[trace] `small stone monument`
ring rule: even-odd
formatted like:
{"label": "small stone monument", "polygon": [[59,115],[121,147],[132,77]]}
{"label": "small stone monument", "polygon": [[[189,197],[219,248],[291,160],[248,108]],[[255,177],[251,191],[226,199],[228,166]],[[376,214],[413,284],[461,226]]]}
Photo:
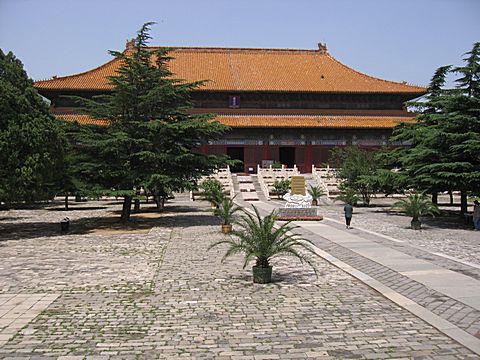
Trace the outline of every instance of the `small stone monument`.
{"label": "small stone monument", "polygon": [[302,176],[292,176],[291,181],[291,186],[290,184],[291,190],[291,194],[294,195],[300,195],[305,196],[305,178]]}
{"label": "small stone monument", "polygon": [[279,208],[278,218],[287,220],[291,219],[308,220],[320,220],[324,217],[319,216],[316,208],[311,207],[312,198],[310,194],[306,194],[305,187],[306,189],[305,178],[302,176],[293,176],[291,179],[290,186],[291,190],[282,197],[287,201],[284,208]]}
{"label": "small stone monument", "polygon": [[306,194],[305,189],[305,178],[302,176],[293,176],[291,179],[290,186],[291,190],[286,194],[282,197],[288,202],[285,204],[285,208],[297,208],[295,209],[304,208],[310,208],[311,206],[312,197],[308,194]]}

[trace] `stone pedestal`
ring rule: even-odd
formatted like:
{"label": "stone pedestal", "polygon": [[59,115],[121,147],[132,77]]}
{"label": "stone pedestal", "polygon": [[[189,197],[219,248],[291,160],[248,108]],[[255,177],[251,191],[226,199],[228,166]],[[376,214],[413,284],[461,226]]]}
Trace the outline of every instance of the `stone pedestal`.
{"label": "stone pedestal", "polygon": [[304,195],[292,194],[290,191],[282,197],[284,198],[282,199],[286,200],[285,208],[310,208],[311,206],[312,199],[311,195],[307,194],[308,195]]}
{"label": "stone pedestal", "polygon": [[309,208],[279,208],[277,218],[279,220],[314,220],[312,221],[318,220],[323,220],[323,216],[319,214],[319,209],[311,207]]}

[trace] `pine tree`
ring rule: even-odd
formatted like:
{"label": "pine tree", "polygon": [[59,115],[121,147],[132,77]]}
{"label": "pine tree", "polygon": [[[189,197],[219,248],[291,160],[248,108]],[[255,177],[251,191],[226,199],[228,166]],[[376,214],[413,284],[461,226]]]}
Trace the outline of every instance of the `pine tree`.
{"label": "pine tree", "polygon": [[33,87],[33,83],[24,70],[21,62],[10,52],[6,54],[0,48],[0,201],[9,204],[19,202],[30,203],[51,198],[54,194],[56,182],[62,165],[64,140],[57,121],[49,111],[49,107]]}
{"label": "pine tree", "polygon": [[467,194],[480,194],[480,42],[476,42],[471,51],[466,53],[468,57],[463,59],[466,65],[460,67],[456,67],[453,71],[463,76],[456,80],[457,84],[457,90],[452,97],[451,101],[447,103],[446,110],[449,115],[449,121],[442,124],[444,132],[450,144],[450,156],[457,181],[457,189],[461,191],[461,213],[467,212]]}
{"label": "pine tree", "polygon": [[357,146],[351,146],[344,148],[339,148],[332,150],[332,160],[340,168],[336,176],[342,180],[342,190],[351,189],[362,196],[362,200],[365,205],[369,205],[371,196],[375,191],[371,177],[376,171],[377,165],[374,160],[374,153],[360,148]]}
{"label": "pine tree", "polygon": [[81,100],[86,112],[97,119],[109,119],[110,124],[101,138],[89,142],[88,146],[95,148],[103,169],[101,181],[106,191],[125,198],[121,219],[129,220],[132,196],[141,186],[153,192],[160,207],[170,192],[192,187],[201,176],[209,174],[226,161],[224,157],[200,154],[194,151],[198,146],[220,137],[228,128],[213,120],[211,114],[188,115],[185,110],[192,107],[190,92],[202,85],[203,81],[189,83],[173,78],[167,64],[172,58],[168,56],[169,49],[147,49],[150,22],[142,27],[132,45],[125,52],[111,51],[110,53],[121,61],[122,65],[115,76],[108,78],[113,86],[112,94]]}
{"label": "pine tree", "polygon": [[61,176],[56,187],[65,195],[65,210],[69,210],[68,195],[74,195],[77,197],[97,197],[104,193],[101,178],[103,171],[102,163],[98,161],[98,154],[95,147],[87,145],[96,139],[100,139],[105,130],[102,126],[92,125],[81,125],[76,122],[68,122],[59,122],[67,140],[63,165],[61,171]]}
{"label": "pine tree", "polygon": [[[461,211],[466,213],[467,205],[467,194],[480,191],[480,106],[479,77],[480,73],[479,60],[480,43],[476,43],[469,55],[465,60],[465,66],[452,69],[449,65],[437,69],[431,81],[425,101],[409,103],[421,111],[416,124],[404,124],[395,130],[392,140],[397,141],[403,141],[410,144],[409,148],[398,150],[394,153],[401,164],[404,172],[408,175],[412,186],[418,190],[430,192],[434,194],[440,191],[461,191]],[[463,76],[457,80],[457,87],[453,89],[443,89],[446,75],[452,71]]]}

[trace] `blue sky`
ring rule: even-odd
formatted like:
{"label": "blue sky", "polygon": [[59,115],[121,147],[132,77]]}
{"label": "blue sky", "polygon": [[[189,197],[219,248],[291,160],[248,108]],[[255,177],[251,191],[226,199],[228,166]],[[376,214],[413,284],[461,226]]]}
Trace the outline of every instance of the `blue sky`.
{"label": "blue sky", "polygon": [[437,67],[447,64],[461,64],[462,54],[470,50],[473,43],[480,40],[480,0],[242,0],[238,1],[226,0],[137,0],[0,0],[0,49],[13,52],[24,64],[29,76],[36,80],[82,72],[102,64],[110,59],[107,50],[123,50],[127,39],[132,38],[144,22],[153,21],[158,22],[152,29],[152,45],[289,48],[317,49],[317,42],[326,42],[330,53],[342,63],[367,74],[390,80],[426,85]]}

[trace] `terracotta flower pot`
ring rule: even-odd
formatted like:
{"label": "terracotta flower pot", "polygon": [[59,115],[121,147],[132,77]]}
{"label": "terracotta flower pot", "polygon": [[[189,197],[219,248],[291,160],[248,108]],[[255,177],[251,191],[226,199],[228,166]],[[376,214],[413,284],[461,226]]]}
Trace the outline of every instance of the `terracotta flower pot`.
{"label": "terracotta flower pot", "polygon": [[253,272],[253,282],[256,283],[262,284],[267,283],[271,283],[272,277],[272,266],[266,267],[261,267],[253,266],[252,270]]}
{"label": "terracotta flower pot", "polygon": [[227,234],[231,232],[232,230],[232,225],[230,224],[222,224],[222,225],[221,229],[222,233]]}
{"label": "terracotta flower pot", "polygon": [[420,230],[421,228],[421,222],[418,220],[412,220],[411,223],[411,228],[415,230]]}

